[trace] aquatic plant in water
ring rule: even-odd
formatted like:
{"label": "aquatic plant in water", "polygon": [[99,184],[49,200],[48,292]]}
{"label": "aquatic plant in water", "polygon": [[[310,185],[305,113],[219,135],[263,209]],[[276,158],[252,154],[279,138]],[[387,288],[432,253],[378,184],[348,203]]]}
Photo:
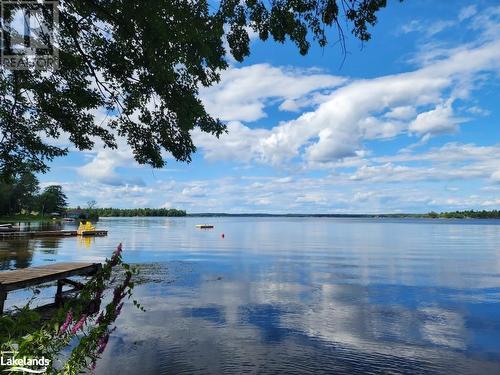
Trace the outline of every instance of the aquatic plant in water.
{"label": "aquatic plant in water", "polygon": [[[45,373],[52,374],[77,374],[86,369],[94,370],[98,357],[105,351],[110,335],[116,328],[114,324],[122,309],[125,298],[131,299],[134,286],[132,278],[137,274],[137,270],[122,261],[122,247],[120,243],[110,258],[106,260],[102,267],[83,287],[77,298],[67,301],[47,322],[42,322],[40,315],[31,309],[29,305],[33,299],[24,307],[18,310],[15,315],[0,317],[0,344],[2,351],[13,351],[15,358],[37,358],[44,357],[51,361]],[[134,305],[140,309],[145,310],[136,300],[132,300]],[[102,300],[111,300],[101,309]],[[106,299],[107,293],[112,290],[111,297]]]}

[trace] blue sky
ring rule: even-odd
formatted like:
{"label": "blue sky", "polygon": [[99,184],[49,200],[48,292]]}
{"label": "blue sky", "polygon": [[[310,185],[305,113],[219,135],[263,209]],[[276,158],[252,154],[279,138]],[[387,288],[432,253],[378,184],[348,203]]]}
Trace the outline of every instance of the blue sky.
{"label": "blue sky", "polygon": [[219,139],[196,131],[192,135],[198,150],[190,164],[176,162],[167,156],[168,164],[163,170],[136,164],[125,142],[118,151],[99,148],[99,144],[90,152],[71,151],[69,155],[52,163],[50,172],[39,177],[43,185],[62,184],[72,206],[81,205],[94,198],[100,207],[176,207],[192,212],[356,213],[424,212],[463,209],[498,209],[500,205],[500,7],[497,1],[423,1],[391,2],[379,15],[379,22],[372,31],[372,40],[363,45],[351,36],[347,41],[348,52],[344,62],[340,47],[334,44],[323,49],[314,46],[306,57],[301,56],[292,44],[283,45],[252,39],[252,54],[242,65],[231,60],[231,68],[222,73],[221,84],[200,90],[201,96],[209,112],[227,122],[229,133]]}

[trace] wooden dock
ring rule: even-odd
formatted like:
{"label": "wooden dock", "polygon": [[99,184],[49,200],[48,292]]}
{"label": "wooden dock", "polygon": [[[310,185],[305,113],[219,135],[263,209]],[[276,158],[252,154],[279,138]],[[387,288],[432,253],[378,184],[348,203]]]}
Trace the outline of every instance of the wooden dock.
{"label": "wooden dock", "polygon": [[87,263],[70,262],[66,263],[56,263],[48,265],[8,271],[4,271],[0,272],[0,314],[2,314],[4,305],[8,292],[57,280],[57,290],[55,300],[56,304],[60,302],[62,297],[62,289],[64,284],[69,284],[73,286],[77,289],[81,289],[83,285],[72,280],[69,280],[68,277],[75,276],[89,276],[95,274],[101,267],[101,263]]}
{"label": "wooden dock", "polygon": [[[78,235],[77,230],[59,230],[57,231],[20,231],[4,232],[0,232],[0,239],[13,238],[36,237],[61,237],[76,236]],[[88,236],[106,236],[108,232],[107,230],[94,230],[92,231],[86,231],[81,235]]]}

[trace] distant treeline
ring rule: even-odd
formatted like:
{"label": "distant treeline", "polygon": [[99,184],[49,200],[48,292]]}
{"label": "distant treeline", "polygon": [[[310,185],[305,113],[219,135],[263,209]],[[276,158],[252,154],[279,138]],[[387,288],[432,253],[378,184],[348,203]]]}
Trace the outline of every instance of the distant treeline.
{"label": "distant treeline", "polygon": [[252,213],[248,214],[244,213],[237,213],[233,214],[223,213],[191,213],[186,216],[195,217],[286,217],[306,217],[329,218],[418,218],[427,217],[427,214],[414,214],[408,213],[386,214],[302,214],[298,213],[282,214],[256,213]]}
{"label": "distant treeline", "polygon": [[468,210],[463,211],[445,212],[440,213],[432,212],[429,213],[425,216],[432,218],[468,218],[489,219],[500,219],[500,210],[492,210],[488,211],[484,210],[480,211]]}
{"label": "distant treeline", "polygon": [[138,216],[142,217],[163,216],[171,216],[173,217],[186,216],[186,211],[182,210],[175,209],[157,208],[136,208],[130,209],[108,208],[93,208],[88,210],[91,217],[133,217]]}
{"label": "distant treeline", "polygon": [[186,216],[199,217],[315,217],[338,218],[461,218],[500,219],[500,211],[496,210],[486,211],[485,210],[481,211],[468,210],[466,211],[442,212],[443,213],[431,212],[424,214],[406,213],[384,214],[272,214],[264,213],[242,214],[214,213],[191,213]]}

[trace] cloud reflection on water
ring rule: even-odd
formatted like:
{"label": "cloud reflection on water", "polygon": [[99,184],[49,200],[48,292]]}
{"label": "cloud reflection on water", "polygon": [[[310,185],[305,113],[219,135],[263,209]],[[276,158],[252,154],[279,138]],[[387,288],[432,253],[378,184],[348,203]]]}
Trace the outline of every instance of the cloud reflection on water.
{"label": "cloud reflection on water", "polygon": [[[162,296],[162,286],[141,289],[141,299],[149,306],[146,315],[128,313],[118,335],[123,341],[115,343],[115,353],[134,340],[143,342],[131,352],[133,358],[141,357],[144,351],[152,351],[158,354],[155,371],[165,370],[207,373],[241,373],[245,368],[264,372],[282,371],[302,373],[335,372],[364,373],[369,372],[396,371],[404,373],[445,373],[452,369],[456,373],[482,373],[499,369],[499,362],[490,362],[476,353],[465,355],[467,348],[467,331],[464,317],[458,312],[438,306],[441,291],[435,290],[434,302],[427,288],[415,288],[410,299],[399,304],[392,301],[374,303],[369,296],[377,294],[376,289],[385,287],[333,284],[320,285],[277,281],[270,282],[268,273],[259,273],[257,277],[265,280],[245,282],[226,278],[215,282],[204,276],[205,268],[195,264],[193,273],[183,285],[170,284],[168,296]],[[433,307],[418,307],[420,301],[437,305]],[[111,365],[105,357],[100,368]],[[134,364],[124,359],[133,369]],[[500,359],[497,352],[496,361]]]}

